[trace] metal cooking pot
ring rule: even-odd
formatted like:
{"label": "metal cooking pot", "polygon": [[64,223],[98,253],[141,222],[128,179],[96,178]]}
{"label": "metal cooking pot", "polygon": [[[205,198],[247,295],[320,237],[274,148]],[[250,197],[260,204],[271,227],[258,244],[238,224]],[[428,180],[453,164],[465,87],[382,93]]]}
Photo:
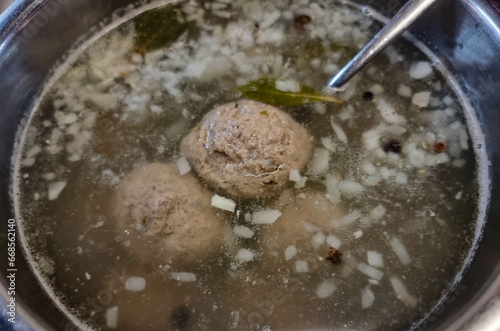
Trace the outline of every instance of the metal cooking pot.
{"label": "metal cooking pot", "polygon": [[[485,146],[477,146],[477,153],[486,153],[489,161],[488,170],[491,181],[491,204],[486,208],[485,225],[474,255],[458,284],[438,303],[429,303],[429,307],[412,316],[412,322],[421,322],[414,328],[433,330],[485,329],[496,330],[500,327],[500,107],[500,3],[495,0],[442,0],[419,22],[412,28],[411,33],[436,54],[442,64],[452,72],[456,79],[457,89],[462,90],[472,106],[486,138]],[[55,0],[27,1],[18,0],[0,16],[0,188],[0,291],[1,311],[5,311],[9,281],[7,246],[9,220],[14,218],[11,197],[11,165],[17,131],[31,109],[45,82],[49,78],[50,71],[77,40],[88,37],[113,13],[133,4],[131,0]],[[22,248],[16,240],[16,280],[15,284],[16,324],[24,322],[22,329],[51,330],[76,330],[74,326],[56,307],[39,285],[22,254]],[[404,0],[365,0],[356,3],[370,6],[390,18],[403,4]],[[1,321],[0,329],[8,329],[9,322]]]}

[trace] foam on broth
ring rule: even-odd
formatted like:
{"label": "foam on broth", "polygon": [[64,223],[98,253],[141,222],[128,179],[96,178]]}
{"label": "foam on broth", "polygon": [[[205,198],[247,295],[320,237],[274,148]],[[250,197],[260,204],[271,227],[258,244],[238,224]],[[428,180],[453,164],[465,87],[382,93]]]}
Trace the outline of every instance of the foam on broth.
{"label": "foam on broth", "polygon": [[[474,242],[478,200],[478,167],[463,119],[462,106],[440,73],[435,70],[424,79],[414,79],[407,73],[411,65],[429,59],[410,43],[404,40],[379,57],[355,79],[349,88],[338,96],[347,101],[345,106],[325,104],[284,108],[313,135],[318,157],[300,174],[308,177],[305,188],[288,187],[281,196],[257,202],[238,202],[239,217],[221,211],[229,229],[242,224],[256,232],[251,239],[241,239],[228,230],[220,253],[197,265],[184,269],[131,254],[130,245],[142,245],[130,233],[117,233],[109,205],[118,182],[136,165],[154,161],[172,163],[179,157],[179,141],[212,107],[240,98],[234,87],[263,76],[296,81],[320,89],[337,67],[347,61],[347,54],[329,44],[341,44],[356,48],[368,40],[373,22],[359,11],[336,3],[326,10],[326,4],[270,2],[261,14],[256,1],[231,4],[220,0],[209,8],[190,2],[180,6],[188,20],[209,22],[201,26],[194,22],[190,32],[168,48],[139,56],[133,54],[133,23],[124,24],[102,36],[71,61],[67,70],[53,85],[49,85],[26,130],[17,181],[19,214],[26,248],[41,279],[70,312],[89,327],[105,328],[117,308],[119,330],[173,328],[172,320],[189,318],[188,329],[300,329],[319,328],[380,329],[408,327],[429,311],[429,304],[442,297],[452,284]],[[296,206],[298,200],[337,189],[326,178],[359,182],[365,191],[351,195],[342,192],[340,203],[353,222],[337,217],[320,231],[307,226],[314,222],[305,218],[296,248],[298,254],[286,261],[284,247],[270,249],[265,235],[273,230],[246,221],[244,216],[262,208],[282,210]],[[312,241],[321,242],[320,234],[340,239],[343,262],[338,266],[324,260],[330,245],[322,243],[315,249]],[[367,251],[383,256],[382,276],[368,268]],[[136,293],[126,289],[126,280],[133,276],[146,279],[145,289]],[[429,105],[420,109],[410,101],[416,92],[431,92]],[[299,13],[313,18],[304,30],[297,30],[292,22]],[[196,281],[186,283],[172,279],[172,271],[196,274]],[[245,264],[235,258],[239,249],[250,249],[257,257]],[[402,153],[387,153],[383,150],[392,139],[402,143]],[[390,107],[404,117],[382,116],[380,108]],[[324,159],[325,154],[330,160],[326,169],[313,172]],[[434,143],[444,142],[447,152],[434,152]],[[57,198],[49,201],[49,192],[63,188]],[[410,256],[409,264],[401,254],[401,244]],[[362,97],[366,91],[373,93],[374,102]],[[241,27],[227,25],[238,20]]]}

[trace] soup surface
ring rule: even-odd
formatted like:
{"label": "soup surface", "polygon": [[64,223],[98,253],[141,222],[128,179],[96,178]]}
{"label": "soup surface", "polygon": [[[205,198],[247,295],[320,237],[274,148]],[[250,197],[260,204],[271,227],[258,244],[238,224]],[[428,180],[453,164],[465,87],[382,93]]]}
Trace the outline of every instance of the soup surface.
{"label": "soup surface", "polygon": [[[334,1],[291,1],[219,0],[212,2],[194,0],[163,5],[113,29],[87,47],[79,49],[44,94],[25,131],[17,175],[18,204],[24,244],[36,272],[47,289],[82,328],[136,330],[304,330],[308,329],[355,330],[404,329],[419,321],[449,289],[468,254],[474,238],[477,201],[476,163],[460,104],[443,76],[418,48],[404,40],[389,48],[350,82],[346,89],[333,95],[322,90],[327,80],[381,27],[359,9]],[[213,108],[248,97],[276,105],[309,132],[312,151],[305,168],[289,169],[285,164],[275,165],[270,172],[286,171],[287,185],[267,195],[239,198],[213,184],[206,185],[180,151],[181,142]],[[148,214],[148,192],[142,191],[149,180],[167,191],[172,190],[201,201],[201,214],[182,215],[196,230],[165,244],[147,233],[149,218],[133,223],[117,208],[134,205]],[[207,225],[206,219],[220,227],[216,231],[195,228]],[[178,259],[171,249],[181,249]],[[343,100],[343,104],[332,102],[332,97]],[[265,123],[268,113],[263,111],[261,120]]]}

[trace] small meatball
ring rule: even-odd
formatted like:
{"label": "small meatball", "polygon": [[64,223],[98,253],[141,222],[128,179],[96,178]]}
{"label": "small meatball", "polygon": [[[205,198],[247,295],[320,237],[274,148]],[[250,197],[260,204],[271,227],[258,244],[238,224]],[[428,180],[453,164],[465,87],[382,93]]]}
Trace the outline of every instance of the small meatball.
{"label": "small meatball", "polygon": [[220,247],[223,234],[223,223],[210,204],[212,194],[191,174],[180,176],[177,168],[169,164],[151,163],[132,170],[122,181],[117,189],[115,197],[115,217],[121,231],[129,231],[131,239],[130,249],[141,257],[157,256],[162,261],[179,265],[188,264],[206,258]]}
{"label": "small meatball", "polygon": [[[283,214],[274,223],[268,226],[263,226],[260,235],[261,241],[267,250],[279,251],[279,257],[282,258],[285,250],[289,245],[294,245],[305,254],[304,258],[310,257],[312,253],[321,248],[318,255],[325,256],[329,249],[328,245],[325,243],[315,249],[312,240],[313,236],[321,232],[325,237],[329,235],[341,236],[339,229],[335,229],[330,225],[330,220],[335,219],[339,219],[346,215],[345,209],[341,204],[336,205],[332,204],[323,194],[313,191],[300,191],[300,197],[298,192],[290,191],[285,191],[277,204],[276,209],[280,210]],[[314,260],[317,254],[314,254]]]}
{"label": "small meatball", "polygon": [[290,170],[294,169],[299,170],[303,168],[308,161],[311,151],[311,138],[307,131],[280,109],[258,102],[245,99],[223,105],[210,111],[202,120],[183,140],[181,144],[181,150],[183,154],[200,177],[210,185],[226,194],[236,198],[254,198],[275,193],[282,189],[288,181]]}

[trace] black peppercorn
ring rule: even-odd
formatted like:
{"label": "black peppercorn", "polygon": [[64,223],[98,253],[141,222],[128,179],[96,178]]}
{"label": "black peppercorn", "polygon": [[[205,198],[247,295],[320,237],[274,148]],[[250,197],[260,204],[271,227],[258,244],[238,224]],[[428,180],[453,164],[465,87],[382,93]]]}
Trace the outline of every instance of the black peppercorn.
{"label": "black peppercorn", "polygon": [[383,148],[385,152],[390,152],[398,154],[401,153],[402,145],[398,140],[392,139],[385,143],[385,144]]}
{"label": "black peppercorn", "polygon": [[364,92],[362,98],[363,96],[363,100],[369,101],[373,100],[374,95],[373,94],[373,93],[369,91],[365,91],[367,92]]}
{"label": "black peppercorn", "polygon": [[190,312],[187,308],[183,306],[178,306],[180,307],[175,308],[172,313],[171,316],[172,325],[176,328],[183,328],[187,326],[190,320]]}

